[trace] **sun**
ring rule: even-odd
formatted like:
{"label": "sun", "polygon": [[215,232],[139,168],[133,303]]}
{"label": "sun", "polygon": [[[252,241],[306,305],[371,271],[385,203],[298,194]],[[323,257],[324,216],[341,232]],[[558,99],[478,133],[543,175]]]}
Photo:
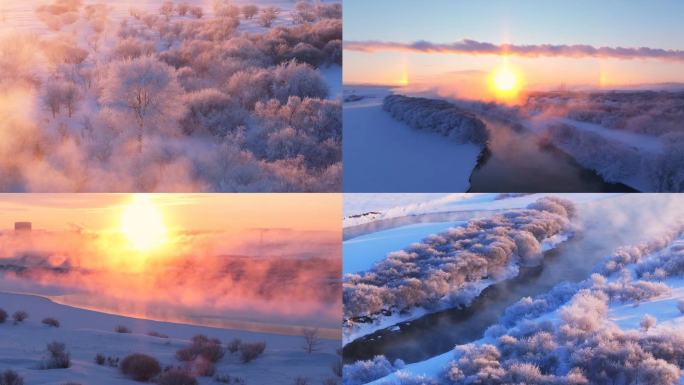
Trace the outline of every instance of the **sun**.
{"label": "sun", "polygon": [[120,226],[120,231],[135,250],[142,252],[148,252],[161,246],[167,242],[168,232],[161,210],[157,206],[149,195],[143,194],[134,194],[132,200],[124,209],[121,215]]}
{"label": "sun", "polygon": [[504,57],[503,63],[491,73],[489,79],[490,87],[498,99],[515,99],[518,95],[522,87],[522,76],[509,64],[508,59]]}

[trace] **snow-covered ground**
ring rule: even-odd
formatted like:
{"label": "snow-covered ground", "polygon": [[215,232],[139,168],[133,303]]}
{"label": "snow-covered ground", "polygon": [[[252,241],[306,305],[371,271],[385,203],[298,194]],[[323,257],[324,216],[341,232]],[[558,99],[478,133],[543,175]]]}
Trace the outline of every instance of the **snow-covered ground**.
{"label": "snow-covered ground", "polygon": [[337,65],[330,65],[330,66],[322,68],[320,70],[321,75],[325,81],[329,88],[329,99],[338,99],[342,98],[343,91],[342,88],[342,70],[341,66]]}
{"label": "snow-covered ground", "polygon": [[[61,385],[67,382],[108,385],[137,383],[126,378],[115,368],[97,365],[94,361],[96,354],[122,358],[131,353],[143,353],[151,355],[158,359],[162,365],[181,365],[175,358],[175,351],[188,345],[191,337],[200,333],[220,339],[224,344],[237,337],[246,342],[265,341],[267,346],[263,356],[247,364],[240,363],[237,354],[228,354],[216,364],[216,374],[244,378],[246,384],[258,384],[269,385],[277,383],[290,384],[298,377],[305,377],[315,384],[334,377],[330,366],[338,359],[335,351],[339,346],[339,340],[322,340],[319,351],[309,354],[302,350],[303,341],[302,337],[213,328],[138,319],[80,309],[57,304],[43,297],[19,294],[0,293],[0,307],[11,314],[19,310],[26,311],[30,316],[25,322],[15,325],[10,320],[0,325],[0,370],[12,369],[20,374],[27,385]],[[46,344],[54,341],[63,342],[71,355],[72,365],[67,369],[39,369],[46,354]],[[60,328],[48,327],[40,322],[47,317],[56,318],[60,323]],[[120,325],[128,327],[133,333],[117,333],[113,330]],[[200,385],[215,383],[210,377],[198,377]],[[148,332],[164,333],[168,338],[151,337]]]}
{"label": "snow-covered ground", "polygon": [[391,93],[393,89],[386,87],[344,86],[345,103],[343,107],[344,131],[343,151],[344,163],[344,191],[351,192],[443,192],[468,191],[470,177],[482,148],[473,144],[457,144],[433,133],[422,132],[392,118],[382,107],[383,98]]}

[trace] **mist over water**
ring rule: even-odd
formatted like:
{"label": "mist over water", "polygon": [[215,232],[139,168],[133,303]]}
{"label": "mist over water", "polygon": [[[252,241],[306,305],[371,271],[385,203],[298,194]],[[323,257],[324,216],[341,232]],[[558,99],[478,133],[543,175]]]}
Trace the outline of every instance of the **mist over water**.
{"label": "mist over water", "polygon": [[515,191],[538,192],[597,192],[632,191],[625,185],[608,183],[595,173],[580,166],[569,156],[559,151],[540,147],[538,137],[530,132],[518,130],[505,123],[480,117],[485,123],[490,133],[490,139],[488,143],[489,153],[477,168],[473,172],[470,179],[472,192],[506,192]]}
{"label": "mist over water", "polygon": [[597,263],[609,255],[618,247],[632,245],[656,237],[682,218],[684,211],[684,198],[674,194],[626,194],[618,197],[598,200],[578,206],[577,232],[575,237],[545,254],[544,264],[536,268],[523,268],[517,278],[489,287],[468,309],[457,309],[431,314],[416,320],[399,324],[400,331],[382,330],[344,346],[344,358],[346,362],[369,358],[382,353],[391,361],[399,357],[407,363],[419,361],[450,351],[455,345],[471,342],[480,338],[488,327],[495,324],[506,308],[523,297],[543,294],[561,282],[577,282],[589,277]]}

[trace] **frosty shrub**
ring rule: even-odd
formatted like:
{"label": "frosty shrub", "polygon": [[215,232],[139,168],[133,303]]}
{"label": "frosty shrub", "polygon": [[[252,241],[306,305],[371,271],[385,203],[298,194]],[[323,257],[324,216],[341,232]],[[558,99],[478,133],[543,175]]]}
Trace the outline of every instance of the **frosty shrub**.
{"label": "frosty shrub", "polygon": [[338,65],[342,65],[342,40],[331,40],[324,46],[323,50],[327,59],[331,63],[333,63]]}
{"label": "frosty shrub", "polygon": [[172,1],[164,1],[161,5],[159,9],[160,14],[168,18],[173,14],[174,10],[174,5]]}
{"label": "frosty shrub", "polygon": [[189,14],[198,19],[200,19],[202,18],[204,14],[203,9],[199,6],[191,6],[188,11],[190,13]]}
{"label": "frosty shrub", "polygon": [[1,373],[0,374],[0,385],[24,385],[24,381],[22,377],[16,372],[8,369]]}
{"label": "frosty shrub", "polygon": [[242,343],[240,346],[240,358],[242,363],[248,363],[254,360],[264,353],[266,346],[266,342],[257,342],[253,343]]}
{"label": "frosty shrub", "polygon": [[270,28],[275,20],[276,20],[281,11],[280,8],[272,6],[262,8],[261,12],[259,16],[259,21],[261,26],[266,28]]}
{"label": "frosty shrub", "polygon": [[140,353],[136,353],[127,356],[121,361],[120,368],[121,372],[126,376],[136,381],[140,381],[144,382],[149,381],[161,373],[161,367],[158,361],[153,357]]}
{"label": "frosty shrub", "polygon": [[198,381],[193,377],[187,373],[179,370],[172,370],[164,372],[160,375],[157,381],[157,384],[162,385],[197,385]]}
{"label": "frosty shrub", "polygon": [[71,364],[70,359],[70,354],[66,351],[66,347],[64,343],[52,342],[47,345],[48,356],[44,364],[44,369],[58,369],[69,368]]}
{"label": "frosty shrub", "polygon": [[499,360],[501,356],[498,350],[495,346],[487,344],[480,346],[470,344],[468,345],[458,346],[455,351],[456,360],[451,362],[446,368],[444,372],[444,376],[449,383],[462,384],[477,383],[478,379],[488,379],[491,384],[501,383],[505,375],[505,371],[501,366]]}
{"label": "frosty shrub", "polygon": [[176,355],[177,359],[181,361],[195,361],[199,356],[213,363],[217,362],[225,355],[225,351],[221,344],[221,341],[217,339],[211,339],[204,335],[197,335],[192,337],[190,346],[177,350]]}
{"label": "frosty shrub", "polygon": [[298,62],[306,63],[314,67],[318,67],[325,59],[325,53],[319,49],[315,47],[310,44],[301,42],[303,43],[299,43],[294,47],[289,56]]}
{"label": "frosty shrub", "polygon": [[432,99],[408,97],[400,95],[390,95],[384,98],[383,109],[388,112],[396,119],[406,123],[413,128],[435,132],[450,138],[459,143],[471,143],[483,145],[487,142],[489,135],[485,124],[473,115],[445,101]]}
{"label": "frosty shrub", "polygon": [[323,2],[316,4],[316,8],[317,16],[321,19],[342,19],[342,4],[338,3],[331,3],[327,4]]}
{"label": "frosty shrub", "polygon": [[44,318],[41,322],[45,325],[52,327],[56,327],[56,328],[60,327],[60,323],[57,319],[50,317],[46,317],[48,318]]}
{"label": "frosty shrub", "polygon": [[215,136],[222,138],[229,132],[233,132],[239,127],[245,125],[248,114],[233,98],[218,90],[214,89],[202,89],[204,90],[193,92],[186,96],[188,109],[186,115],[181,119],[180,123],[184,133],[190,135],[196,133],[202,133]]}
{"label": "frosty shrub", "polygon": [[169,336],[165,334],[154,331],[150,331],[146,334],[152,337],[161,338],[168,338]]}
{"label": "frosty shrub", "polygon": [[645,314],[640,322],[640,326],[642,330],[647,331],[656,325],[657,321],[655,317],[654,317],[649,314]]}
{"label": "frosty shrub", "polygon": [[250,20],[254,18],[259,12],[259,7],[255,5],[251,4],[242,7],[242,13],[244,17],[246,20]]}
{"label": "frosty shrub", "polygon": [[115,328],[115,332],[118,333],[132,333],[132,331],[127,327],[123,325],[117,325]]}
{"label": "frosty shrub", "polygon": [[177,11],[178,16],[186,16],[188,13],[190,8],[189,4],[183,2],[179,4],[178,4],[176,8],[176,13]]}
{"label": "frosty shrub", "polygon": [[4,309],[0,308],[0,324],[6,322],[8,315],[8,314]]}
{"label": "frosty shrub", "polygon": [[237,338],[233,339],[227,343],[227,349],[231,354],[234,353],[238,352],[242,343],[241,339]]}
{"label": "frosty shrub", "polygon": [[377,356],[370,360],[366,360],[358,361],[353,364],[348,365],[344,365],[343,372],[343,385],[361,385],[386,376],[394,372],[398,369],[393,365],[383,356]]}
{"label": "frosty shrub", "polygon": [[12,317],[14,321],[15,324],[22,323],[29,317],[28,313],[22,310],[20,310],[13,313]]}
{"label": "frosty shrub", "polygon": [[105,364],[106,360],[106,359],[104,355],[100,353],[96,354],[96,355],[94,360],[96,364],[102,366]]}
{"label": "frosty shrub", "polygon": [[309,380],[305,377],[303,377],[299,376],[298,378],[297,376],[293,382],[293,385],[308,385],[310,384]]}
{"label": "frosty shrub", "polygon": [[115,47],[112,55],[114,60],[132,60],[140,57],[153,55],[156,52],[153,44],[147,42],[134,37],[129,37],[118,41],[117,46]]}

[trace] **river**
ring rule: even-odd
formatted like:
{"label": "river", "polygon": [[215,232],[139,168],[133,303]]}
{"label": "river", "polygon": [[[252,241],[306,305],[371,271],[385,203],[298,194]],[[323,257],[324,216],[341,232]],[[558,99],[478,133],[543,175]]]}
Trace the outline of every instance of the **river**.
{"label": "river", "polygon": [[540,146],[538,135],[523,129],[516,129],[504,122],[480,117],[487,126],[490,133],[489,147],[470,177],[470,192],[631,192],[636,191],[625,184],[605,182],[598,174],[579,165],[572,157],[557,149]]}

